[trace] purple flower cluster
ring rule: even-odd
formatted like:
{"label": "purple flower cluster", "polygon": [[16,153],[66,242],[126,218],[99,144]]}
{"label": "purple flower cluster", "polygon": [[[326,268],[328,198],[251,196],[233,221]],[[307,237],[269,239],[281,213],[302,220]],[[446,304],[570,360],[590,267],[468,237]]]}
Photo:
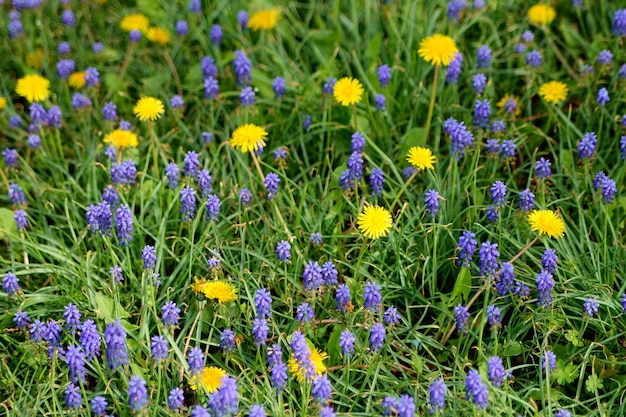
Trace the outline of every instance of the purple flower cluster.
{"label": "purple flower cluster", "polygon": [[459,122],[453,118],[449,118],[444,123],[444,131],[451,137],[451,153],[459,159],[462,158],[466,149],[473,146],[474,142],[474,137],[464,124],[464,122]]}

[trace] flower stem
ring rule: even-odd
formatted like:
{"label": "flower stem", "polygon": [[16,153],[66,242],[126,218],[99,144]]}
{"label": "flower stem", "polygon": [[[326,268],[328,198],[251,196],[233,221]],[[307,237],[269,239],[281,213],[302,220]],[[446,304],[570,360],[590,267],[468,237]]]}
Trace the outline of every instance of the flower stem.
{"label": "flower stem", "polygon": [[579,77],[566,60],[560,51],[557,46],[553,41],[548,32],[549,32],[545,24],[543,27],[548,43],[555,54],[566,70],[569,74],[576,82],[580,81]]}
{"label": "flower stem", "polygon": [[352,107],[354,122],[355,131],[358,131],[357,114],[356,109],[356,105],[354,104],[353,103]]}
{"label": "flower stem", "polygon": [[123,79],[131,57],[133,52],[134,44],[135,43],[131,42],[127,50],[124,62],[123,63],[119,76],[118,76],[120,80],[124,80]]}
{"label": "flower stem", "polygon": [[439,66],[438,63],[435,67],[433,84],[430,101],[429,106],[427,119],[425,128],[425,132],[424,143],[427,143],[430,128],[434,109],[435,99],[437,89],[438,75]]}
{"label": "flower stem", "polygon": [[406,190],[408,186],[412,181],[417,174],[416,170],[405,182],[405,183],[401,189],[396,196],[396,197],[391,204],[389,208],[390,212],[392,212],[395,206],[398,202],[401,196]]}
{"label": "flower stem", "polygon": [[155,179],[158,175],[158,158],[156,144],[156,137],[154,131],[153,122],[149,120],[148,124],[151,140],[151,145],[153,156],[154,163],[153,167]]}

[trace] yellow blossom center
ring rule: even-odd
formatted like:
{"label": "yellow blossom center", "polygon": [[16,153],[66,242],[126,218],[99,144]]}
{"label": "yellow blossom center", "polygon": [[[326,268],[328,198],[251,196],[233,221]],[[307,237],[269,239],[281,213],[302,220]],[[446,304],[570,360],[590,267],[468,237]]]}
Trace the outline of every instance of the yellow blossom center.
{"label": "yellow blossom center", "polygon": [[264,30],[268,30],[272,29],[276,26],[280,11],[276,9],[272,9],[270,10],[263,10],[255,13],[251,15],[247,24],[247,27],[251,29],[256,31],[261,29]]}
{"label": "yellow blossom center", "polygon": [[537,231],[540,235],[545,234],[553,238],[559,238],[565,235],[565,223],[554,211],[548,210],[533,210],[528,216],[528,220],[532,230]]}
{"label": "yellow blossom center", "polygon": [[255,151],[266,145],[265,139],[269,133],[264,128],[251,124],[246,124],[237,128],[232,134],[229,144],[234,148],[239,148],[243,153]]}

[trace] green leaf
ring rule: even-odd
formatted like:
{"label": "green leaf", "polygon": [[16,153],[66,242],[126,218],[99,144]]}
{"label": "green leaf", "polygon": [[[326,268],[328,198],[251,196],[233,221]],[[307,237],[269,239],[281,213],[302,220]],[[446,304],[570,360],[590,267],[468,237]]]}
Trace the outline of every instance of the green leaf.
{"label": "green leaf", "polygon": [[129,318],[131,315],[118,303],[115,309],[114,308],[115,303],[113,299],[104,295],[100,293],[95,293],[95,300],[97,308],[95,311],[98,316],[104,319],[109,322],[119,318]]}
{"label": "green leaf", "polygon": [[342,332],[342,327],[336,327],[331,334],[327,345],[328,353],[331,363],[340,363],[341,360],[339,344],[340,336]]}
{"label": "green leaf", "polygon": [[203,87],[203,76],[201,66],[201,64],[197,64],[190,67],[184,78],[183,83],[183,88],[188,91],[192,91],[194,92],[201,91]]}
{"label": "green leaf", "polygon": [[557,360],[557,368],[553,371],[552,375],[556,380],[559,385],[569,384],[576,380],[578,371],[578,366],[566,362],[562,360]]}
{"label": "green leaf", "polygon": [[170,79],[171,75],[169,71],[160,72],[153,76],[142,79],[143,89],[143,94],[150,96],[158,96],[162,95],[164,90],[165,90],[165,86]]}
{"label": "green leaf", "polygon": [[[167,19],[167,15],[161,6],[160,6],[158,1],[152,0],[137,0],[136,3],[138,9],[152,20],[155,21],[163,21]],[[155,24],[151,21],[151,25]]]}
{"label": "green leaf", "polygon": [[124,82],[120,79],[116,73],[106,73],[103,78],[105,84],[109,93],[113,94],[122,91],[122,92],[126,90],[125,87]]}
{"label": "green leaf", "polygon": [[376,60],[378,58],[382,44],[382,36],[381,32],[377,32],[375,36],[368,40],[368,46],[365,55],[368,59],[372,60]]}
{"label": "green leaf", "polygon": [[571,329],[572,330],[568,330],[565,334],[565,338],[576,347],[580,347],[584,345],[584,344],[579,338],[579,333],[577,330]]}
{"label": "green leaf", "polygon": [[522,347],[521,343],[517,342],[512,342],[510,343],[502,349],[502,356],[507,357],[517,356],[521,354],[522,352]]}
{"label": "green leaf", "polygon": [[450,299],[447,305],[452,306],[461,303],[468,298],[471,290],[471,276],[469,268],[465,267],[462,267],[458,277]]}
{"label": "green leaf", "polygon": [[594,374],[591,374],[587,379],[586,384],[585,382],[586,391],[590,393],[593,393],[603,388],[603,383],[601,378]]}
{"label": "green leaf", "polygon": [[426,130],[421,127],[416,127],[411,129],[405,134],[401,140],[401,155],[405,155],[408,153],[409,149],[415,146],[423,146],[426,134]]}
{"label": "green leaf", "polygon": [[4,208],[0,208],[0,238],[5,237],[5,235],[13,233],[17,231],[17,225],[14,219],[14,213],[12,210],[2,207]]}

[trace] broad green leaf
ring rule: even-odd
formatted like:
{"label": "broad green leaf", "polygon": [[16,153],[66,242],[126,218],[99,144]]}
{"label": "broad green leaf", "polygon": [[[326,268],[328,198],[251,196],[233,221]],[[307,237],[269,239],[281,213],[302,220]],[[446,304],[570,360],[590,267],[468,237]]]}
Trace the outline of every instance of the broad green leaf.
{"label": "broad green leaf", "polygon": [[5,234],[9,234],[13,233],[17,231],[17,225],[14,219],[14,213],[12,210],[2,207],[4,208],[0,208],[0,238],[5,236]]}
{"label": "broad green leaf", "polygon": [[557,382],[560,385],[571,383],[576,380],[578,373],[578,366],[566,362],[562,360],[557,360],[557,367],[552,374],[553,377]]}
{"label": "broad green leaf", "polygon": [[502,356],[507,357],[517,356],[521,354],[522,352],[522,347],[521,343],[517,342],[511,342],[511,343],[504,347],[502,351]]}
{"label": "broad green leaf", "polygon": [[586,384],[585,382],[586,391],[590,393],[593,393],[603,388],[603,383],[601,378],[594,374],[591,374],[587,379]]}
{"label": "broad green leaf", "polygon": [[336,327],[331,334],[328,340],[327,348],[328,350],[327,352],[330,358],[331,363],[339,363],[341,360],[339,344],[340,336],[343,329],[340,327]]}
{"label": "broad green leaf", "polygon": [[449,306],[455,305],[461,303],[468,298],[471,290],[471,276],[469,268],[465,267],[462,267],[460,272],[458,276],[457,275],[457,280],[450,299],[448,303]]}
{"label": "broad green leaf", "polygon": [[565,334],[565,338],[571,343],[575,346],[578,347],[583,346],[584,344],[579,338],[579,333],[577,330],[571,329],[572,330],[568,330]]}
{"label": "broad green leaf", "polygon": [[106,73],[103,78],[105,84],[109,93],[113,94],[122,91],[126,91],[125,87],[124,82],[120,79],[116,73]]}

